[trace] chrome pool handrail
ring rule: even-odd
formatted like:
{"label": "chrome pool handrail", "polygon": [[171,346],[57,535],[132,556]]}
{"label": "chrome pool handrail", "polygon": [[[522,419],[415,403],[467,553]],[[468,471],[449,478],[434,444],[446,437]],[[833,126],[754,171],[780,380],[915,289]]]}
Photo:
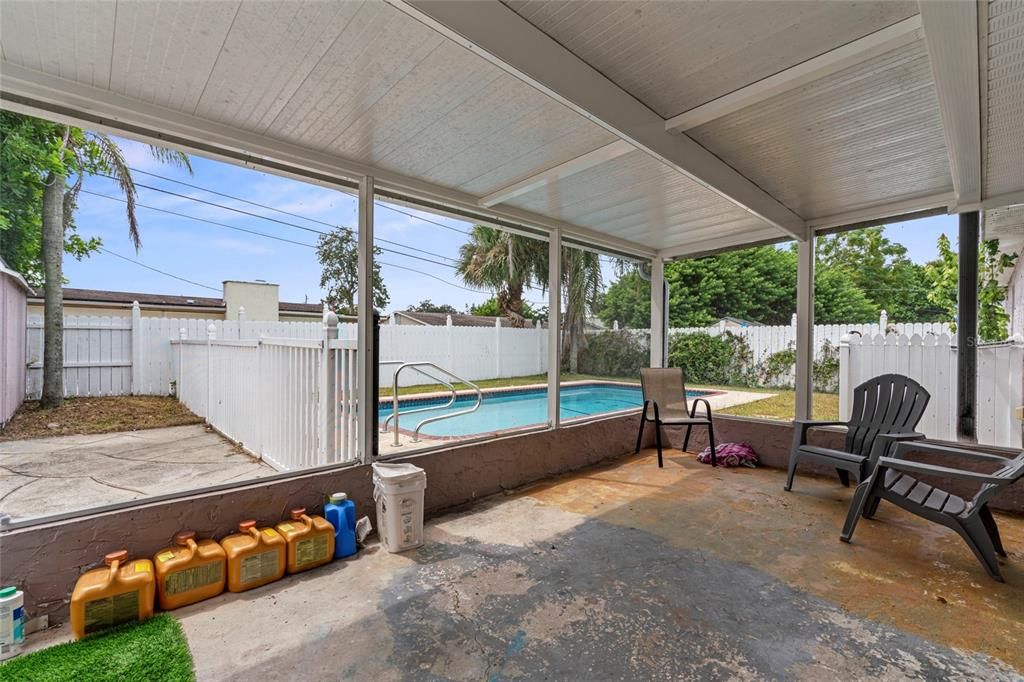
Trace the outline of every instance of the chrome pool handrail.
{"label": "chrome pool handrail", "polygon": [[458,397],[457,392],[453,385],[444,379],[422,369],[424,367],[430,367],[444,374],[458,382],[469,386],[476,394],[476,402],[472,407],[449,414],[428,418],[420,421],[414,429],[412,442],[419,442],[418,434],[424,425],[438,421],[475,412],[482,403],[483,393],[477,385],[432,362],[426,361],[409,362],[393,361],[385,361],[378,364],[385,365],[401,364],[392,376],[393,388],[392,402],[393,411],[385,421],[381,431],[386,432],[388,423],[393,419],[394,423],[393,429],[394,439],[392,446],[399,446],[399,423],[398,378],[402,371],[409,368],[437,381],[451,390],[451,396],[448,402],[443,405],[436,405],[419,408],[405,412],[405,415],[447,408],[453,404]]}

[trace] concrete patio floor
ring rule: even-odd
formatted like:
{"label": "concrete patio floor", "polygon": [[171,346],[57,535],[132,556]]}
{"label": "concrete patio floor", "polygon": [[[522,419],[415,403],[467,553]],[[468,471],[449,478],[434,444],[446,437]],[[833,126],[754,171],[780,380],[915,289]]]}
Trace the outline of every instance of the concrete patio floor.
{"label": "concrete patio floor", "polygon": [[[675,450],[660,471],[650,451],[482,502],[467,511],[430,521],[426,546],[402,555],[387,554],[374,543],[357,556],[244,594],[229,594],[175,611],[187,634],[200,680],[475,679],[1020,679],[1024,653],[1024,519],[998,516],[1010,557],[1004,564],[1005,585],[991,581],[956,535],[883,504],[875,521],[862,522],[852,546],[837,541],[850,492],[833,481],[800,477],[794,493],[782,492],[782,471],[712,469]],[[66,627],[29,638],[33,648],[68,637]]]}
{"label": "concrete patio floor", "polygon": [[224,438],[200,424],[126,432],[33,439],[0,443],[0,512],[16,519],[61,513],[233,481],[276,474],[271,467],[248,456]]}

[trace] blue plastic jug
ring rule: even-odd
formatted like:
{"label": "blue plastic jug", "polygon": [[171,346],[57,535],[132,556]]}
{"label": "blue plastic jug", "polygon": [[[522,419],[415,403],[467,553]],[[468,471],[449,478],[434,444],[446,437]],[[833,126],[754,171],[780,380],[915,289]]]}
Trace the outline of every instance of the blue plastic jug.
{"label": "blue plastic jug", "polygon": [[354,502],[348,499],[346,493],[332,493],[324,507],[324,517],[335,527],[335,545],[334,558],[340,558],[350,556],[357,552],[355,532],[356,512]]}

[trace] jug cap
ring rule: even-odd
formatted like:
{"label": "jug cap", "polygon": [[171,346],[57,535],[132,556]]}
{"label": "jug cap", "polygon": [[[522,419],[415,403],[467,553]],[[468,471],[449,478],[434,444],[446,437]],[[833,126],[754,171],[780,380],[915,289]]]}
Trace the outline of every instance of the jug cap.
{"label": "jug cap", "polygon": [[344,501],[348,499],[347,493],[341,492],[333,493],[329,496],[329,502],[334,503]]}
{"label": "jug cap", "polygon": [[306,508],[293,508],[290,512],[291,519],[295,520],[299,520],[306,512]]}
{"label": "jug cap", "polygon": [[188,544],[188,540],[194,539],[196,535],[195,531],[181,531],[176,533],[174,537],[174,541],[176,545],[181,545],[183,546]]}
{"label": "jug cap", "polygon": [[125,548],[117,551],[106,554],[104,558],[104,562],[106,565],[110,565],[114,562],[124,562],[128,557],[128,552]]}
{"label": "jug cap", "polygon": [[240,522],[238,528],[240,532],[245,533],[256,526],[256,521],[251,519]]}
{"label": "jug cap", "polygon": [[17,586],[8,586],[0,588],[0,598],[4,598],[14,596],[17,592]]}

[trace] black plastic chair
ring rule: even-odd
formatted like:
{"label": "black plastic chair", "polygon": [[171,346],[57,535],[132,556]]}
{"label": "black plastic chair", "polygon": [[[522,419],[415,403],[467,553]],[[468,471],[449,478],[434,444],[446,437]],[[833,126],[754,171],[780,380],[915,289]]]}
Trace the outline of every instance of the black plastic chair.
{"label": "black plastic chair", "polygon": [[[794,435],[785,490],[791,490],[798,462],[804,459],[835,467],[843,486],[848,486],[851,473],[859,483],[870,475],[875,460],[884,455],[894,442],[924,439],[924,435],[914,431],[930,399],[930,394],[914,380],[900,374],[886,374],[871,379],[855,387],[851,418],[847,421],[830,421],[794,420]],[[807,445],[807,438],[809,429],[825,426],[845,426],[847,430],[844,450]],[[874,451],[879,435],[886,435],[882,450]]]}
{"label": "black plastic chair", "polygon": [[[849,543],[860,517],[873,518],[881,499],[885,499],[914,514],[952,529],[961,536],[993,579],[1003,583],[996,556],[1007,557],[997,526],[988,504],[999,490],[1024,478],[1024,450],[1015,458],[928,443],[897,443],[893,450],[893,456],[880,458],[871,476],[857,487],[840,538]],[[921,452],[984,461],[1000,466],[992,473],[982,473],[949,467],[932,465],[902,459],[907,452]],[[980,485],[978,493],[969,501],[917,479],[909,474],[927,475],[973,482]]]}
{"label": "black plastic chair", "polygon": [[[685,425],[687,428],[682,450],[686,451],[693,426],[702,426],[708,429],[712,466],[717,466],[717,458],[711,408],[709,402],[703,398],[694,398],[692,407],[688,406],[682,368],[646,368],[640,370],[644,404],[636,446],[636,453],[640,452],[645,424],[650,421],[655,422],[659,469],[663,467],[661,425]],[[704,403],[706,415],[697,415],[696,411],[698,403]],[[652,409],[653,416],[649,417],[648,408]]]}

